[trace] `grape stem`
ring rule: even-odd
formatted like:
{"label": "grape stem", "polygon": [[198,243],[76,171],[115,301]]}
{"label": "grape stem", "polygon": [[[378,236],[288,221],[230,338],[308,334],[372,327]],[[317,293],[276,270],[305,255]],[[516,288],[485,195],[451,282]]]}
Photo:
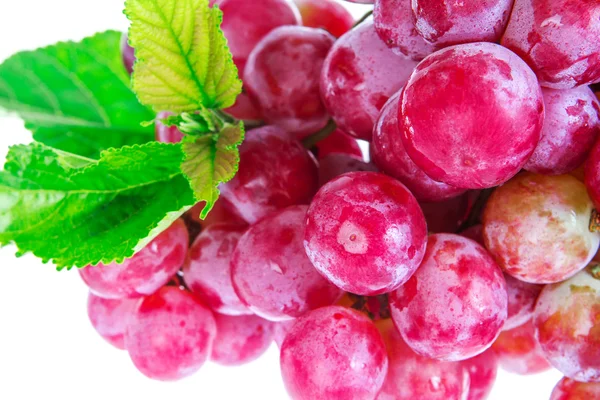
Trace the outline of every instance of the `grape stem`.
{"label": "grape stem", "polygon": [[591,266],[589,270],[593,277],[596,279],[600,280],[600,264],[596,263]]}
{"label": "grape stem", "polygon": [[371,10],[369,11],[363,15],[360,19],[355,22],[352,28],[354,28],[361,24],[363,22],[367,19],[373,14],[373,10]]}
{"label": "grape stem", "polygon": [[319,131],[314,134],[303,139],[302,143],[305,148],[310,149],[314,147],[318,143],[326,138],[337,129],[337,125],[333,120],[329,120],[326,126]]}
{"label": "grape stem", "polygon": [[462,232],[467,229],[480,223],[480,217],[484,208],[492,193],[494,189],[490,188],[481,191],[466,220],[462,223],[457,232]]}
{"label": "grape stem", "polygon": [[593,209],[591,214],[589,226],[589,230],[592,232],[600,232],[600,213],[595,209]]}

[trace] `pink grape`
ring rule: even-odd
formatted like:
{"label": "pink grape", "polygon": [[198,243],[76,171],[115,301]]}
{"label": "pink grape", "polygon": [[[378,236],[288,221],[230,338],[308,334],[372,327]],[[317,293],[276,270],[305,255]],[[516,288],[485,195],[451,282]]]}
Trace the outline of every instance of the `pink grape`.
{"label": "pink grape", "polygon": [[440,361],[418,355],[407,345],[389,319],[377,323],[386,344],[389,363],[387,376],[376,400],[414,400],[418,399],[437,400],[465,400],[469,387],[469,375],[466,369],[460,363]]}
{"label": "pink grape", "polygon": [[108,342],[119,349],[125,349],[124,338],[128,323],[130,317],[140,300],[127,298],[121,299],[105,299],[97,296],[90,292],[88,296],[87,310],[89,318],[94,328],[98,333],[102,337]]}
{"label": "pink grape", "polygon": [[406,282],[418,267],[425,252],[427,231],[425,219],[414,196],[399,182],[382,174],[370,172],[351,172],[334,179],[321,188],[313,200],[308,211],[304,241],[306,253],[316,268],[330,281],[347,292],[369,296],[390,292]]}
{"label": "pink grape", "polygon": [[535,330],[531,320],[521,326],[502,332],[492,346],[492,349],[498,357],[499,363],[502,368],[509,372],[521,375],[526,375],[539,373],[549,369],[550,365],[546,359],[538,342],[535,337]]}
{"label": "pink grape", "polygon": [[177,272],[184,263],[189,242],[187,229],[182,220],[177,220],[167,229],[161,233],[145,247],[130,258],[125,260],[122,264],[113,263],[106,265],[100,263],[96,266],[90,266],[79,270],[80,275],[93,294],[103,298],[116,299],[127,297],[138,297],[152,294],[169,281]]}
{"label": "pink grape", "polygon": [[600,132],[600,105],[594,93],[586,85],[574,89],[564,90],[542,89],[546,111],[544,124],[542,132],[542,137],[534,153],[524,167],[528,171],[541,174],[556,175],[568,173],[583,164],[589,152]]}
{"label": "pink grape", "polygon": [[155,124],[155,136],[157,141],[165,143],[179,143],[183,139],[184,135],[176,126],[168,126],[164,124],[160,121],[168,117],[173,114],[169,112],[159,112]]}
{"label": "pink grape", "polygon": [[498,367],[498,359],[496,353],[491,349],[489,349],[478,356],[462,361],[462,366],[468,371],[470,378],[469,392],[467,400],[485,400],[491,392],[496,379]]}
{"label": "pink grape", "polygon": [[566,377],[564,377],[555,387],[551,395],[550,400],[595,400],[600,399],[600,383],[584,383],[575,381]]}
{"label": "pink grape", "polygon": [[600,81],[600,24],[598,16],[600,5],[596,0],[517,0],[501,43],[516,53],[528,63],[536,73],[542,86],[557,89],[567,89]]}
{"label": "pink grape", "polygon": [[539,297],[535,309],[534,320],[536,335],[545,356],[553,366],[569,378],[584,382],[600,382],[600,315],[600,279],[592,274],[592,268],[598,265],[594,263],[587,269],[580,272],[570,279],[560,283],[546,286]]}
{"label": "pink grape", "polygon": [[209,357],[216,334],[216,324],[212,312],[203,304],[194,298],[190,293],[173,286],[166,286],[155,293],[143,299],[131,317],[125,338],[125,346],[135,366],[145,375],[149,378],[166,381],[177,380],[188,376],[197,371]]}
{"label": "pink grape", "polygon": [[547,176],[524,173],[494,191],[486,206],[483,217],[484,237],[487,249],[492,253],[499,264],[506,272],[516,278],[526,282],[542,284],[557,282],[568,278],[584,268],[593,257],[598,249],[600,241],[600,234],[589,232],[588,225],[593,205],[586,192],[585,186],[571,175]]}
{"label": "pink grape", "polygon": [[415,27],[415,18],[411,6],[411,0],[375,0],[374,14],[373,12],[375,28],[380,38],[397,54],[403,54],[417,61],[421,60],[435,51],[435,47],[431,44],[424,40]]}
{"label": "pink grape", "polygon": [[366,140],[371,140],[373,127],[381,109],[390,96],[399,90],[405,83],[416,66],[415,62],[406,57],[395,54],[378,37],[372,21],[367,21],[345,34],[335,43],[325,61],[321,75],[320,90],[326,108],[340,129],[354,137]]}
{"label": "pink grape", "polygon": [[373,162],[387,174],[399,180],[408,187],[419,201],[434,202],[445,200],[459,195],[465,192],[466,190],[433,180],[414,163],[407,153],[402,143],[402,135],[398,125],[398,114],[400,91],[390,98],[383,108],[374,128],[372,142],[370,149]]}
{"label": "pink grape", "polygon": [[220,0],[218,4],[223,13],[223,21],[221,25],[221,29],[227,39],[227,45],[233,56],[234,61],[241,71],[251,52],[261,39],[275,28],[286,25],[300,25],[301,19],[299,12],[294,4],[286,0],[262,0],[258,2],[243,0]]}
{"label": "pink grape", "polygon": [[215,318],[217,329],[217,335],[214,341],[213,348],[211,355],[211,360],[219,364],[229,366],[235,366],[248,363],[260,357],[269,347],[273,339],[273,323],[254,315],[234,316],[223,315],[216,313]]}
{"label": "pink grape", "polygon": [[246,231],[248,227],[231,224],[214,224],[201,231],[188,252],[188,259],[183,269],[183,277],[184,281],[194,295],[200,299],[213,310],[222,314],[233,315],[251,314],[251,312],[238,297],[234,290],[231,275],[230,263],[233,252],[240,238]]}
{"label": "pink grape", "polygon": [[356,157],[344,154],[330,154],[319,161],[319,186],[322,186],[333,179],[339,176],[349,172],[363,171],[378,172],[378,168],[373,164],[358,160]]}
{"label": "pink grape", "polygon": [[321,100],[319,89],[320,74],[324,60],[336,39],[325,30],[294,26],[285,26],[274,29],[260,41],[251,53],[244,71],[244,83],[249,93],[259,106],[266,122],[277,126],[301,138],[318,131],[326,125],[329,117]]}
{"label": "pink grape", "polygon": [[351,137],[340,130],[337,129],[324,139],[318,142],[315,146],[317,150],[318,159],[320,160],[325,157],[331,154],[347,154],[361,160],[363,159],[363,155],[357,140]]}
{"label": "pink grape", "polygon": [[530,157],[538,143],[544,118],[544,106],[541,90],[531,69],[513,53],[496,44],[488,43],[476,43],[450,47],[437,52],[422,61],[411,76],[401,95],[399,113],[403,144],[410,158],[431,178],[460,188],[481,189],[499,185],[516,175]]}
{"label": "pink grape", "polygon": [[[246,93],[247,89],[244,87],[245,91],[239,94],[236,100],[234,105],[228,108],[223,110],[223,111],[237,119],[244,120],[245,122],[249,122],[260,123],[263,117],[263,116],[258,106],[254,100]],[[239,68],[238,73],[243,76],[243,68]]]}
{"label": "pink grape", "polygon": [[122,58],[123,64],[128,73],[131,75],[133,71],[133,67],[136,59],[133,47],[130,46],[128,42],[128,38],[127,34],[123,34],[121,41],[121,48]]}
{"label": "pink grape", "polygon": [[521,281],[507,274],[504,274],[507,283],[508,301],[508,316],[503,328],[504,331],[512,329],[522,325],[527,322],[532,318],[536,301],[543,287],[542,285],[537,285]]}
{"label": "pink grape", "polygon": [[354,19],[347,9],[340,4],[332,0],[294,0],[300,12],[303,25],[308,27],[324,29],[336,37],[339,37],[351,29],[354,23]]}
{"label": "pink grape", "polygon": [[249,223],[254,223],[275,211],[297,204],[308,204],[318,187],[318,175],[316,162],[310,153],[304,148],[300,142],[292,138],[287,132],[272,126],[265,126],[248,132],[244,141],[240,148],[240,159],[239,170],[232,180],[220,186],[222,196],[236,207],[238,213]]}
{"label": "pink grape", "polygon": [[420,205],[427,222],[428,231],[431,233],[455,233],[467,217],[470,210],[470,203],[468,193],[456,197],[442,201],[436,202],[421,202]]}
{"label": "pink grape", "polygon": [[215,203],[213,207],[205,219],[200,218],[201,211],[204,209],[206,203],[203,201],[198,203],[191,208],[187,213],[192,220],[200,225],[203,230],[214,224],[223,223],[245,226],[247,224],[244,220],[237,212],[235,207],[223,197],[220,197]]}
{"label": "pink grape", "polygon": [[270,215],[250,227],[240,239],[231,259],[231,276],[236,293],[245,304],[255,313],[264,318],[276,321],[296,318],[313,309],[332,304],[341,296],[340,291],[319,274],[306,255],[302,244],[307,206],[294,206]]}
{"label": "pink grape", "polygon": [[412,8],[415,19],[415,26],[417,30],[428,42],[446,46],[453,44],[459,44],[471,42],[495,42],[499,41],[507,25],[514,0],[463,0],[459,2],[450,2],[443,0],[412,0]]}
{"label": "pink grape", "polygon": [[315,310],[300,318],[288,334],[281,348],[280,367],[285,386],[292,400],[374,400],[384,381],[388,366],[385,345],[381,336],[372,321],[358,312],[338,306],[330,306]]}
{"label": "pink grape", "polygon": [[447,361],[458,361],[473,357],[485,351],[498,336],[507,317],[507,294],[506,283],[500,269],[486,250],[479,244],[469,239],[453,234],[434,234],[429,237],[425,256],[421,265],[411,279],[390,296],[390,307],[394,322],[408,345],[417,353],[424,356]]}
{"label": "pink grape", "polygon": [[374,0],[344,0],[346,1],[354,3],[365,4],[372,4],[376,1]]}
{"label": "pink grape", "polygon": [[273,339],[280,349],[287,335],[295,324],[296,320],[287,320],[285,321],[275,322],[273,330]]}
{"label": "pink grape", "polygon": [[600,139],[593,147],[589,156],[585,164],[584,181],[588,192],[596,207],[596,208],[600,209]]}

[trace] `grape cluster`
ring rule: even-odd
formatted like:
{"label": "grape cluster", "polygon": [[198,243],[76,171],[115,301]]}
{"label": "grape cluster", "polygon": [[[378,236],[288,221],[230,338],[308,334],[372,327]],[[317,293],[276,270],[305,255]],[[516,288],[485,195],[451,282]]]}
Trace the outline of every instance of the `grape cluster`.
{"label": "grape cluster", "polygon": [[[600,218],[600,104],[590,85],[600,82],[600,2],[589,0],[355,0],[374,5],[374,14],[356,26],[344,6],[329,0],[215,0],[224,13],[223,29],[246,89],[227,113],[252,125],[240,150],[239,173],[220,187],[221,196],[208,218],[199,220],[200,203],[124,263],[85,267],[80,274],[90,289],[88,313],[98,333],[116,347],[127,350],[137,368],[148,377],[161,380],[178,380],[198,370],[208,360],[225,365],[239,365],[258,358],[274,340],[281,349],[281,375],[290,396],[296,400],[485,399],[493,386],[498,366],[516,374],[532,374],[554,367],[564,374],[551,399],[600,399]],[[160,122],[167,114],[159,114],[155,138],[163,142],[179,142],[184,134]],[[131,72],[134,54],[124,41],[123,61]],[[365,160],[359,143],[369,149],[371,162]]]}

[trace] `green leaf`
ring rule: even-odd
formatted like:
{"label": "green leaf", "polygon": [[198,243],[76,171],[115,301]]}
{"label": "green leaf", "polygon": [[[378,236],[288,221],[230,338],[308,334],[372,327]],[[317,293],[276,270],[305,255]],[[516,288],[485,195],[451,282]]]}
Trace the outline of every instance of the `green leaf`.
{"label": "green leaf", "polygon": [[240,80],[225,38],[220,28],[223,13],[216,6],[210,9],[208,0],[126,0],[125,13],[131,21],[129,39],[136,52],[137,61],[134,67],[133,86],[142,103],[153,107],[157,111],[190,112],[205,108],[220,109],[232,106],[243,85]]}
{"label": "green leaf", "polygon": [[155,119],[154,113],[140,104],[130,87],[129,77],[122,63],[120,49],[121,32],[107,31],[85,39],[78,43],[66,42],[33,51],[27,51],[15,54],[0,65],[0,109],[15,112],[25,120],[27,128],[33,132],[34,139],[55,148],[93,158],[99,157],[101,151],[113,147],[145,143],[154,139],[154,127],[142,127],[139,123]]}
{"label": "green leaf", "polygon": [[102,153],[98,161],[63,152],[38,143],[14,146],[9,151],[4,171],[0,171],[0,244],[16,243],[19,255],[29,251],[46,262],[52,260],[59,267],[83,267],[89,264],[119,262],[143,247],[195,203],[193,193],[180,168],[184,156],[180,145],[154,142],[147,144],[108,150]]}
{"label": "green leaf", "polygon": [[230,181],[238,170],[239,162],[239,156],[238,147],[244,139],[244,127],[242,122],[236,125],[226,124],[218,134],[208,135],[197,137],[188,136],[183,144],[183,150],[185,154],[185,159],[181,166],[182,171],[188,179],[197,201],[206,200],[206,204],[200,216],[204,219],[212,208],[220,193],[217,187],[220,183]]}

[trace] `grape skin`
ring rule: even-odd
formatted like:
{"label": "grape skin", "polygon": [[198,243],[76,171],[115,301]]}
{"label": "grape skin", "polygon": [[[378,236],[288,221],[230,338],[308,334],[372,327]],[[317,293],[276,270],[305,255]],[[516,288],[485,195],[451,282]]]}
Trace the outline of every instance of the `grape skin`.
{"label": "grape skin", "polygon": [[473,357],[485,351],[498,336],[507,317],[507,294],[506,283],[500,269],[486,250],[479,244],[469,239],[453,234],[434,234],[429,237],[425,256],[420,266],[410,280],[390,295],[390,307],[395,325],[408,345],[418,354],[445,361],[458,361]]}
{"label": "grape skin", "polygon": [[240,226],[246,226],[247,224],[241,216],[237,214],[236,208],[223,197],[219,197],[213,206],[213,207],[205,219],[201,219],[200,215],[206,204],[204,201],[198,203],[191,208],[187,213],[190,218],[195,222],[200,225],[202,229],[205,229],[212,225],[220,223],[234,224]]}
{"label": "grape skin", "polygon": [[209,357],[216,334],[216,324],[212,312],[189,293],[172,286],[162,288],[154,294],[143,299],[132,316],[125,337],[125,346],[134,364],[143,374],[152,379],[167,381],[179,380],[190,375],[198,370]]}
{"label": "grape skin", "polygon": [[211,361],[226,366],[236,366],[246,364],[260,357],[268,348],[272,341],[273,335],[273,323],[254,315],[234,316],[224,315],[216,313],[214,316],[217,328],[217,334],[213,344],[213,349],[211,355]]}
{"label": "grape skin", "polygon": [[293,320],[289,320],[277,322],[274,322],[273,335],[273,340],[280,349],[287,335],[292,328],[296,321],[295,319]]}
{"label": "grape skin", "polygon": [[244,83],[250,96],[256,101],[266,122],[278,126],[295,135],[300,139],[321,129],[326,125],[329,117],[321,100],[319,89],[320,74],[324,60],[336,39],[325,30],[294,26],[285,26],[274,29],[260,41],[251,53],[244,70]]}
{"label": "grape skin", "polygon": [[499,185],[516,175],[532,154],[539,141],[544,117],[544,106],[541,90],[531,69],[511,51],[492,43],[476,43],[450,47],[432,54],[420,63],[411,76],[402,93],[398,112],[403,144],[410,158],[428,175],[433,179],[459,188],[482,189]]}
{"label": "grape skin", "polygon": [[468,372],[461,363],[440,361],[418,355],[405,343],[389,318],[376,323],[386,344],[388,359],[388,373],[376,400],[413,400],[417,399],[438,400],[463,400],[469,391],[469,376]]}
{"label": "grape skin", "polygon": [[536,285],[521,281],[507,274],[504,274],[507,283],[508,295],[508,317],[503,327],[503,331],[510,330],[526,323],[533,317],[534,307],[540,293],[543,288],[543,285]]}
{"label": "grape skin", "polygon": [[584,383],[575,381],[566,377],[565,377],[559,381],[555,387],[551,395],[550,400],[591,400],[600,399],[600,383]]}
{"label": "grape skin", "polygon": [[232,256],[231,265],[231,275],[235,290],[240,299],[255,313],[264,318],[275,321],[297,318],[312,309],[333,304],[341,295],[340,291],[319,274],[306,255],[302,243],[304,235],[304,224],[307,206],[294,206],[268,216],[250,227],[240,239]]}
{"label": "grape skin", "polygon": [[426,41],[442,46],[472,42],[495,42],[499,41],[507,25],[514,0],[462,0],[458,2],[453,2],[442,0],[412,0],[411,4],[414,17],[416,29]]}
{"label": "grape skin", "polygon": [[122,264],[113,263],[106,265],[100,263],[96,266],[89,266],[79,270],[80,275],[93,293],[103,298],[116,299],[127,297],[138,297],[151,294],[168,282],[177,272],[184,263],[189,242],[188,233],[184,223],[179,219],[173,223],[170,227],[161,233],[145,247],[129,259],[125,259]]}
{"label": "grape skin", "polygon": [[331,0],[294,0],[300,12],[302,18],[302,22],[304,26],[323,29],[327,31],[337,38],[341,36],[352,28],[354,23],[354,19],[344,6]]}
{"label": "grape skin", "polygon": [[532,156],[524,167],[528,171],[541,174],[558,175],[571,172],[584,163],[589,152],[600,132],[600,105],[594,93],[586,85],[574,89],[566,90],[542,89],[546,111],[544,124],[540,141]]}
{"label": "grape skin", "polygon": [[585,186],[571,175],[547,176],[524,173],[495,190],[487,204],[483,215],[484,237],[487,248],[506,272],[516,278],[530,283],[545,284],[565,280],[585,267],[599,248],[600,234],[589,232],[588,225],[593,205],[586,192]]}
{"label": "grape skin", "polygon": [[542,86],[557,89],[568,89],[583,85],[600,82],[600,23],[598,16],[600,5],[595,1],[569,0],[518,0],[515,4],[510,20],[501,42],[506,47],[515,52],[529,64],[536,73]]}
{"label": "grape skin", "polygon": [[535,337],[535,330],[531,320],[530,321],[514,329],[502,332],[492,346],[493,351],[497,354],[500,366],[505,370],[509,372],[521,375],[536,374],[547,370],[551,367],[546,359],[538,342]]}
{"label": "grape skin", "polygon": [[319,160],[331,154],[346,154],[354,157],[360,160],[363,160],[363,155],[357,140],[338,129],[337,129],[324,139],[319,141],[315,146],[317,150],[317,156]]}
{"label": "grape skin", "polygon": [[588,192],[597,209],[600,209],[600,139],[594,146],[585,164],[584,175],[584,181]]}
{"label": "grape skin", "polygon": [[289,333],[282,345],[280,363],[283,380],[288,393],[293,400],[374,400],[384,381],[388,366],[385,345],[381,336],[372,321],[356,311],[337,306],[330,306],[314,310],[298,320]]}
{"label": "grape skin", "polygon": [[370,296],[390,292],[408,280],[420,264],[426,247],[426,222],[415,198],[401,183],[382,174],[370,172],[351,172],[334,179],[321,188],[311,203],[307,216],[304,244],[307,254],[317,270],[337,286],[348,292]]}
{"label": "grape skin", "polygon": [[428,231],[431,233],[455,233],[468,216],[471,207],[469,193],[467,193],[443,201],[433,202],[419,202],[427,222]]}
{"label": "grape skin", "polygon": [[477,356],[461,362],[462,366],[468,371],[470,378],[469,392],[467,400],[485,400],[491,392],[496,379],[498,367],[498,359],[496,353],[491,349],[489,349]]}
{"label": "grape skin", "polygon": [[371,140],[373,127],[381,109],[390,96],[399,90],[405,84],[417,63],[404,56],[397,55],[382,42],[375,31],[373,21],[366,21],[356,28],[348,32],[335,42],[324,63],[320,83],[321,96],[327,110],[340,129],[358,139]]}
{"label": "grape skin", "polygon": [[330,154],[319,161],[319,186],[321,187],[330,181],[339,176],[349,172],[365,171],[378,172],[378,168],[373,164],[365,162],[356,158],[356,157],[344,154]]}
{"label": "grape skin", "polygon": [[248,228],[243,226],[228,224],[216,224],[204,229],[193,243],[188,253],[188,258],[183,269],[183,279],[191,292],[216,312],[229,315],[243,315],[252,313],[239,298],[235,292],[231,278],[231,272],[230,263],[233,252],[240,238]]}
{"label": "grape skin", "polygon": [[184,135],[176,126],[168,126],[163,124],[162,120],[172,115],[172,113],[163,111],[158,113],[155,123],[155,137],[157,141],[164,143],[179,143],[183,139]]}
{"label": "grape skin", "polygon": [[133,47],[130,46],[128,42],[128,34],[123,34],[121,41],[121,51],[123,64],[128,73],[131,75],[133,71],[133,67],[136,60]]}
{"label": "grape skin", "polygon": [[105,299],[97,296],[90,292],[88,296],[87,310],[89,318],[94,328],[100,336],[112,345],[119,349],[125,350],[124,337],[130,317],[140,300],[136,298],[132,299],[127,298],[121,299]]}
{"label": "grape skin", "polygon": [[399,180],[406,185],[419,201],[432,202],[437,202],[458,196],[466,191],[432,179],[420,168],[414,163],[407,153],[402,143],[402,135],[398,125],[398,115],[400,91],[388,100],[382,110],[374,128],[372,142],[370,149],[373,162],[387,174]]}
{"label": "grape skin", "polygon": [[266,126],[248,131],[244,141],[240,148],[240,157],[239,170],[233,179],[220,186],[221,195],[236,207],[236,212],[249,223],[254,223],[271,213],[289,206],[299,204],[308,204],[318,187],[318,174],[316,162],[310,153],[304,148],[300,142],[294,139],[286,132],[277,127]]}
{"label": "grape skin", "polygon": [[586,269],[564,282],[546,286],[540,295],[535,308],[534,320],[536,335],[545,356],[552,365],[569,378],[584,382],[600,382],[600,338],[598,334],[600,327],[600,281],[592,275],[590,270]]}
{"label": "grape skin", "polygon": [[403,54],[414,60],[419,61],[435,51],[435,47],[426,41],[418,32],[415,27],[415,18],[411,6],[411,0],[377,0],[375,3],[373,16],[376,30],[379,36],[392,50],[398,54]]}

